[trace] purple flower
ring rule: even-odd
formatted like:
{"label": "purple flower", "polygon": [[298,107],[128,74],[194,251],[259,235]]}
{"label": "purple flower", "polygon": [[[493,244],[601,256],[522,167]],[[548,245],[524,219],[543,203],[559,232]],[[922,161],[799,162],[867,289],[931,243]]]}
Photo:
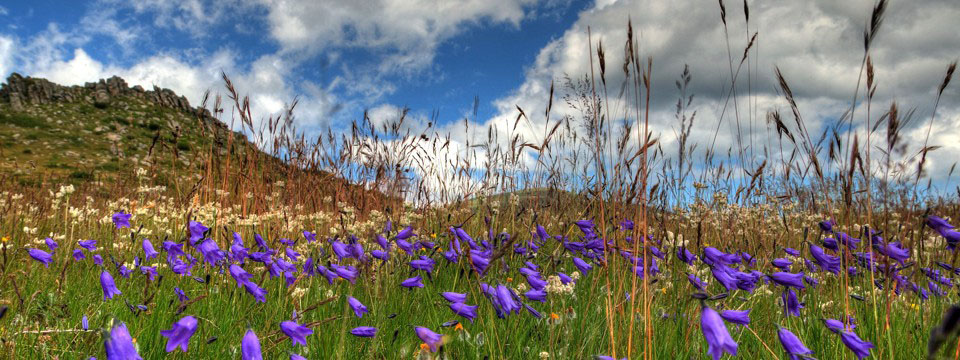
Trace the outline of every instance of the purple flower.
{"label": "purple flower", "polygon": [[704,291],[706,284],[702,282],[703,281],[693,274],[688,274],[688,280],[697,290]]}
{"label": "purple flower", "polygon": [[84,315],[81,320],[82,329],[85,331],[89,329],[89,325],[87,316],[85,315]]}
{"label": "purple flower", "polygon": [[720,315],[725,321],[733,323],[740,325],[749,325],[750,321],[749,314],[750,310],[736,311],[738,310],[725,310],[720,313]]}
{"label": "purple flower", "polygon": [[534,289],[532,289],[523,294],[526,297],[532,301],[536,301],[545,302],[547,294],[546,291],[542,290]]}
{"label": "purple flower", "polygon": [[215,265],[226,257],[226,254],[221,250],[216,242],[212,239],[208,238],[201,243],[197,248],[201,253],[203,255],[204,261],[212,265]]}
{"label": "purple flower", "polygon": [[427,328],[423,327],[415,327],[415,331],[418,337],[425,343],[429,346],[432,352],[437,352],[437,345],[442,345],[442,335],[434,332]]}
{"label": "purple flower", "polygon": [[405,240],[399,239],[395,241],[397,245],[401,250],[403,250],[409,254],[413,251],[413,245]]}
{"label": "purple flower", "polygon": [[823,249],[818,246],[811,244],[809,248],[810,253],[816,263],[824,270],[835,274],[839,274],[841,267],[841,261],[839,257],[827,255],[823,250]]}
{"label": "purple flower", "polygon": [[355,336],[360,337],[373,337],[376,335],[377,329],[374,327],[360,326],[362,327],[357,327],[351,330],[350,333]]}
{"label": "purple flower", "polygon": [[417,287],[421,288],[425,286],[422,282],[422,278],[421,276],[417,276],[415,277],[409,278],[401,282],[401,286],[409,288]]}
{"label": "purple flower", "polygon": [[785,248],[784,251],[788,254],[794,256],[800,256],[801,252],[797,250],[792,248]]}
{"label": "purple flower", "polygon": [[337,241],[333,241],[331,244],[332,249],[334,253],[338,258],[341,262],[343,258],[349,258],[353,256],[347,247],[347,245],[341,242]]}
{"label": "purple flower", "polygon": [[[827,326],[827,329],[831,331],[835,334],[839,334],[842,331],[844,331],[843,327],[843,323],[839,320],[833,319],[827,319],[823,321],[823,324]],[[850,329],[853,329],[853,325],[851,325]]]}
{"label": "purple flower", "polygon": [[200,240],[204,237],[204,233],[210,229],[201,223],[196,221],[190,221],[188,225],[188,229],[190,234],[190,244],[194,244]]}
{"label": "purple flower", "polygon": [[252,275],[247,272],[237,264],[231,264],[229,267],[229,271],[230,275],[234,278],[237,283],[237,287],[243,287],[243,283],[247,282],[252,276]]}
{"label": "purple flower", "polygon": [[395,237],[396,240],[405,240],[412,237],[417,236],[414,232],[412,228],[413,227],[408,226],[407,227],[400,231]]}
{"label": "purple flower", "polygon": [[784,258],[777,258],[772,261],[772,265],[784,271],[789,271],[790,266],[792,265],[792,261],[789,260]]}
{"label": "purple flower", "polygon": [[793,287],[799,289],[804,289],[805,287],[802,281],[803,273],[797,273],[777,272],[769,275],[770,279],[776,283],[782,286],[789,287]]}
{"label": "purple flower", "polygon": [[846,246],[851,249],[856,249],[861,240],[860,239],[851,237],[843,232],[837,233],[837,240],[842,244]]}
{"label": "purple flower", "polygon": [[677,247],[677,257],[682,261],[688,264],[688,265],[692,265],[697,258],[694,254],[684,247]]}
{"label": "purple flower", "polygon": [[48,236],[46,239],[45,237],[45,243],[51,252],[58,248],[59,247],[58,243]]}
{"label": "purple flower", "polygon": [[306,360],[308,359],[298,354],[290,354],[290,360]]}
{"label": "purple flower", "polygon": [[489,265],[489,258],[483,255],[483,252],[476,250],[471,250],[469,258],[472,266],[474,270],[482,276],[484,275],[486,270]]}
{"label": "purple flower", "polygon": [[362,318],[364,313],[368,313],[369,312],[368,308],[355,298],[349,295],[348,299],[348,303],[351,308],[354,312],[357,317]]}
{"label": "purple flower", "polygon": [[536,310],[532,307],[526,304],[523,304],[523,308],[524,308],[532,315],[536,318],[542,318],[542,314]]}
{"label": "purple flower", "polygon": [[373,250],[372,249],[371,254],[373,257],[384,261],[389,260],[389,252],[382,250],[376,249],[378,250]]}
{"label": "purple flower", "polygon": [[257,284],[252,281],[244,281],[243,284],[244,289],[254,297],[257,302],[261,302],[266,303],[266,291],[262,288],[260,288]]}
{"label": "purple flower", "polygon": [[586,275],[588,271],[592,269],[592,266],[580,258],[578,257],[574,257],[573,260],[574,265],[579,271],[585,275]]}
{"label": "purple flower", "polygon": [[902,266],[904,265],[906,260],[910,257],[910,253],[908,249],[904,248],[900,242],[889,242],[883,246],[879,249],[882,254],[898,262]]}
{"label": "purple flower", "polygon": [[735,270],[723,265],[718,266],[713,266],[711,270],[712,274],[717,281],[725,287],[727,291],[731,291],[737,288],[738,281],[735,276]]}
{"label": "purple flower", "polygon": [[557,274],[561,281],[561,283],[565,285],[571,282],[573,282],[573,279],[568,275],[564,273],[558,272]]}
{"label": "purple flower", "polygon": [[853,331],[840,331],[841,339],[845,346],[853,352],[858,359],[862,359],[870,355],[870,348],[874,348],[873,344],[867,341],[861,340]]}
{"label": "purple flower", "polygon": [[112,215],[112,219],[117,229],[126,228],[132,227],[129,221],[132,215],[119,212]]}
{"label": "purple flower", "polygon": [[116,286],[113,278],[108,271],[101,271],[100,280],[101,285],[104,296],[104,300],[108,300],[113,298],[114,296],[122,294],[121,292]]}
{"label": "purple flower", "polygon": [[[789,355],[791,360],[797,360],[800,358],[796,355],[808,355],[813,354],[813,351],[806,347],[795,334],[784,328],[780,328],[778,331],[778,336],[782,346]],[[807,356],[803,357],[807,359]]]}
{"label": "purple flower", "polygon": [[175,323],[170,330],[165,330],[160,332],[161,335],[168,338],[166,346],[166,352],[172,352],[178,347],[180,347],[182,351],[187,352],[189,340],[196,330],[197,326],[197,319],[192,316],[185,316]]}
{"label": "purple flower", "polygon": [[261,235],[255,233],[254,236],[255,241],[258,246],[261,250],[261,251],[265,251],[269,250],[269,246],[268,245]]}
{"label": "purple flower", "polygon": [[39,249],[34,249],[32,248],[28,250],[29,256],[41,263],[46,267],[49,267],[49,265],[52,261],[52,255]]}
{"label": "purple flower", "polygon": [[472,323],[474,319],[477,315],[477,310],[478,306],[467,305],[461,302],[452,302],[449,306],[452,311],[456,314],[463,317],[469,319]]}
{"label": "purple flower", "polygon": [[262,357],[260,343],[258,338],[252,329],[248,329],[242,340],[241,345],[241,360],[262,360]]}
{"label": "purple flower", "polygon": [[150,281],[153,281],[157,275],[156,267],[145,266],[141,266],[140,269],[141,273],[147,276]]}
{"label": "purple flower", "polygon": [[799,301],[793,289],[788,288],[784,292],[781,297],[785,307],[788,314],[794,316],[800,316],[800,309],[805,307]]}
{"label": "purple flower", "polygon": [[73,259],[74,257],[75,261],[79,261],[85,258],[85,256],[82,250],[80,249],[75,249],[73,252]]}
{"label": "purple flower", "polygon": [[300,325],[293,321],[285,321],[280,324],[281,331],[288,336],[291,340],[293,345],[297,345],[298,343],[301,345],[306,346],[306,336],[313,335],[313,330],[307,327]]}
{"label": "purple flower", "polygon": [[148,239],[144,239],[142,243],[142,246],[145,254],[145,258],[148,260],[154,258],[159,255],[158,254],[158,253],[154,248],[152,244]]}
{"label": "purple flower", "polygon": [[96,253],[93,257],[93,261],[95,265],[101,265],[103,264],[103,260],[101,255],[97,254]]}
{"label": "purple flower", "polygon": [[289,247],[285,249],[285,253],[288,258],[292,261],[297,261],[297,259],[302,255],[298,253],[292,248]]}
{"label": "purple flower", "polygon": [[180,303],[182,303],[190,300],[187,296],[183,290],[178,287],[174,287],[174,291],[177,296]]}
{"label": "purple flower", "polygon": [[725,325],[721,316],[714,310],[708,307],[703,307],[701,315],[701,330],[708,344],[708,352],[714,360],[719,360],[723,352],[736,356],[738,345],[731,337]]}
{"label": "purple flower", "polygon": [[125,266],[126,265],[119,265],[118,270],[119,274],[124,278],[129,278],[133,271]]}
{"label": "purple flower", "polygon": [[175,242],[167,241],[162,242],[162,247],[167,253],[168,257],[174,257],[178,256],[185,255],[182,249],[183,245]]}
{"label": "purple flower", "polygon": [[125,323],[121,322],[114,326],[105,340],[104,344],[106,355],[108,360],[142,360],[138,353],[131,337]]}
{"label": "purple flower", "polygon": [[351,282],[351,284],[355,284],[358,273],[357,269],[351,266],[346,267],[333,264],[332,267],[335,273],[339,276]]}
{"label": "purple flower", "polygon": [[954,229],[954,226],[950,224],[942,218],[936,216],[930,215],[925,219],[925,224],[930,227],[934,230],[938,232],[949,229]]}
{"label": "purple flower", "polygon": [[520,301],[516,294],[510,289],[503,285],[499,285],[493,290],[494,300],[498,311],[498,315],[505,315],[499,313],[501,312],[508,314],[515,312],[518,314],[522,308]]}
{"label": "purple flower", "polygon": [[444,292],[440,294],[443,297],[448,301],[452,303],[461,302],[465,302],[467,295],[466,293],[446,292]]}
{"label": "purple flower", "polygon": [[818,224],[821,230],[828,233],[832,233],[833,228],[836,224],[836,222],[832,219],[827,219],[829,220],[822,221]]}
{"label": "purple flower", "polygon": [[96,240],[80,240],[82,241],[78,241],[79,246],[91,252],[96,250]]}
{"label": "purple flower", "polygon": [[595,224],[590,220],[579,220],[575,222],[575,225],[579,227],[581,231],[585,234],[589,236],[594,234],[593,231]]}
{"label": "purple flower", "polygon": [[431,274],[435,264],[435,261],[426,256],[422,256],[421,258],[416,260],[412,260],[409,264],[412,269],[426,271]]}
{"label": "purple flower", "polygon": [[309,243],[313,242],[317,240],[316,235],[317,237],[316,233],[304,230],[302,233],[304,237],[307,241]]}
{"label": "purple flower", "polygon": [[822,242],[825,248],[830,249],[830,250],[835,251],[839,250],[839,245],[836,239],[828,237],[823,239]]}
{"label": "purple flower", "polygon": [[527,276],[526,279],[533,289],[540,290],[544,289],[548,283],[544,280],[539,277],[539,274],[534,274]]}

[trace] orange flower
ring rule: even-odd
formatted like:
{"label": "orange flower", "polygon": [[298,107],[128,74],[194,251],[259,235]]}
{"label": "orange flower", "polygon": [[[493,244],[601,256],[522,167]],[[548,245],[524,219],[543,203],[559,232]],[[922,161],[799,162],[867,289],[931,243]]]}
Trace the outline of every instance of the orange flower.
{"label": "orange flower", "polygon": [[420,350],[429,352],[430,348],[428,344],[424,343],[421,343],[420,346]]}
{"label": "orange flower", "polygon": [[457,324],[454,329],[456,331],[463,331],[464,329],[461,323],[457,323]]}
{"label": "orange flower", "polygon": [[513,281],[512,277],[508,277],[506,280],[507,282],[511,282]]}
{"label": "orange flower", "polygon": [[550,316],[550,318],[555,320],[559,319],[559,315],[555,313],[551,313]]}

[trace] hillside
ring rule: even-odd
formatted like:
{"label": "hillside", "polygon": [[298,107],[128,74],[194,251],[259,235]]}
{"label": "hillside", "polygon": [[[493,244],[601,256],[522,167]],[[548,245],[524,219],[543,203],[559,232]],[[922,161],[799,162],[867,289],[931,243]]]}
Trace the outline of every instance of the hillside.
{"label": "hillside", "polygon": [[[201,149],[213,139],[230,132],[223,123],[210,116],[209,112],[191,107],[187,99],[166,89],[145,90],[140,86],[129,87],[123,79],[115,77],[80,86],[61,86],[46,80],[13,74],[0,89],[0,170],[23,183],[31,183],[43,178],[64,178],[73,181],[84,181],[96,178],[112,179],[124,170],[154,166],[165,168],[176,166],[186,169],[192,168],[196,149]],[[213,132],[212,136],[205,136],[204,131]],[[248,145],[241,143],[241,149]]]}
{"label": "hillside", "polygon": [[338,201],[359,195],[368,198],[381,196],[326,172],[289,166],[273,155],[263,152],[243,135],[232,131],[206,109],[192,106],[187,99],[168,89],[154,88],[149,90],[129,85],[117,76],[80,86],[62,86],[44,79],[27,77],[14,73],[0,87],[0,180],[4,185],[39,188],[42,184],[71,183],[75,185],[137,183],[136,171],[143,168],[151,179],[146,185],[158,185],[178,189],[180,195],[190,195],[204,179],[211,189],[224,189],[244,193],[263,189],[263,185],[295,176],[317,196],[337,195]]}

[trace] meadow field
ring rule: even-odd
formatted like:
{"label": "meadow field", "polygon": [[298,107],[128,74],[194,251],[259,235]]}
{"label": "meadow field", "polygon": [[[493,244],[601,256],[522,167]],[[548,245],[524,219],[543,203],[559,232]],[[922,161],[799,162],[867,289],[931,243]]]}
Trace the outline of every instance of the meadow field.
{"label": "meadow field", "polygon": [[[196,126],[203,129],[205,116],[233,114],[234,119],[218,119],[233,131],[196,131],[186,143],[160,125],[136,131],[156,135],[135,161],[119,158],[114,166],[78,176],[63,163],[49,171],[0,173],[0,359],[711,359],[957,359],[960,355],[959,258],[960,204],[955,180],[931,181],[924,168],[937,149],[933,143],[905,143],[899,135],[907,121],[935,121],[915,118],[896,104],[875,104],[871,43],[881,28],[886,1],[872,8],[864,36],[863,63],[850,111],[831,127],[810,134],[790,89],[790,79],[775,70],[786,109],[765,114],[766,133],[742,134],[753,145],[721,150],[689,138],[692,126],[725,127],[698,123],[687,86],[695,75],[683,70],[674,89],[651,89],[651,76],[672,76],[658,70],[655,58],[645,57],[629,23],[623,49],[591,41],[592,64],[582,75],[557,83],[546,109],[521,109],[506,130],[476,129],[481,140],[443,162],[430,160],[450,156],[448,136],[404,127],[406,112],[386,124],[363,117],[346,131],[307,138],[292,125],[296,102],[283,114],[256,128],[248,103],[224,73],[225,101],[212,94]],[[650,95],[678,97],[674,133],[655,134],[648,130]],[[527,139],[517,131],[530,117],[545,117],[544,137]],[[729,64],[731,71],[750,66],[752,39]],[[951,84],[955,61],[935,83],[936,104]],[[551,105],[563,101],[582,114],[551,119]],[[33,129],[30,136],[43,137],[43,127],[18,125],[9,120],[3,130]],[[36,113],[10,113],[1,118],[26,124]],[[623,64],[606,64],[607,51],[626,53]],[[624,84],[606,84],[612,71],[623,71]],[[42,156],[46,152],[16,149],[11,156]]]}

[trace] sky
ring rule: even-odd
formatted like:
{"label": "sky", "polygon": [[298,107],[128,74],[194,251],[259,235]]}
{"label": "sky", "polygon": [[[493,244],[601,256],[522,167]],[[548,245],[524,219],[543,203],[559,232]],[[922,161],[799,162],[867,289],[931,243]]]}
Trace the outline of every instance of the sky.
{"label": "sky", "polygon": [[[737,145],[732,117],[738,113],[744,127],[752,126],[758,143],[769,126],[763,121],[768,110],[779,110],[790,120],[789,111],[777,87],[773,69],[779,68],[789,83],[811,134],[819,134],[850,108],[863,60],[863,32],[874,4],[873,0],[749,1],[749,20],[740,1],[726,1],[726,31],[721,20],[718,2],[695,0],[658,1],[648,0],[368,0],[346,1],[283,0],[118,0],[60,1],[5,1],[0,8],[0,77],[15,71],[65,84],[80,84],[118,74],[132,84],[169,88],[198,104],[205,90],[222,91],[221,71],[229,75],[242,93],[248,94],[258,119],[277,113],[297,96],[299,102],[296,125],[308,133],[330,128],[342,130],[368,110],[374,122],[386,121],[407,106],[411,112],[410,128],[423,129],[435,113],[437,131],[450,133],[455,144],[463,145],[472,137],[462,127],[480,128],[515,120],[518,106],[530,114],[542,114],[549,100],[550,83],[590,73],[590,46],[603,41],[608,59],[608,90],[616,93],[626,78],[620,69],[628,20],[632,21],[642,56],[653,58],[651,129],[665,147],[676,146],[675,104],[679,95],[674,84],[686,64],[690,67],[697,122],[690,139],[723,151]],[[896,100],[903,112],[915,108],[914,118],[904,125],[906,142],[922,143],[930,126],[930,144],[944,146],[929,155],[930,175],[942,180],[960,153],[960,94],[956,82],[945,90],[932,126],[933,104],[948,64],[960,57],[960,42],[955,25],[960,16],[960,4],[953,0],[892,1],[871,53],[879,86],[874,99],[874,114]],[[737,75],[736,97],[728,97],[732,74],[753,32],[759,34],[743,71]],[[520,130],[527,139],[543,139],[544,116],[530,116],[530,125]],[[553,118],[576,112],[566,104],[554,103]],[[764,159],[756,154],[743,167],[753,167]],[[866,112],[857,107],[858,125]],[[625,104],[620,112],[627,113],[633,105]],[[474,99],[478,100],[477,114],[473,115]]]}

